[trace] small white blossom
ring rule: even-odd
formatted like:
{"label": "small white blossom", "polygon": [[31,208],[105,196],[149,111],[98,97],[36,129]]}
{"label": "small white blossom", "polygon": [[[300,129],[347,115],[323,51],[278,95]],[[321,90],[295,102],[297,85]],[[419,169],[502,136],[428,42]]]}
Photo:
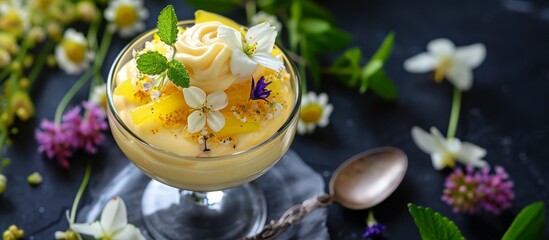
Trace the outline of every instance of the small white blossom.
{"label": "small white blossom", "polygon": [[445,167],[454,167],[456,160],[468,165],[472,165],[478,167],[486,166],[488,164],[482,159],[486,154],[486,150],[474,144],[466,142],[461,142],[458,138],[446,139],[435,127],[431,127],[431,134],[418,127],[413,127],[411,132],[413,140],[420,149],[431,156],[433,167],[438,170],[442,169]]}
{"label": "small white blossom", "polygon": [[309,92],[308,94],[303,96],[301,103],[301,107],[297,129],[297,132],[302,135],[307,134],[313,133],[316,126],[323,127],[327,126],[329,122],[329,118],[333,109],[333,105],[328,103],[328,97],[326,93],[321,93],[317,96],[314,92]]}
{"label": "small white blossom", "polygon": [[128,224],[127,219],[126,207],[124,202],[121,198],[117,197],[107,203],[101,214],[101,220],[90,224],[72,224],[71,229],[80,234],[92,236],[96,239],[125,240],[132,239],[136,240],[145,239],[138,228],[131,224]]}
{"label": "small white blossom", "polygon": [[9,1],[6,3],[0,3],[0,29],[13,35],[18,38],[23,36],[30,28],[30,19],[28,9],[23,6],[21,1]]}
{"label": "small white blossom", "polygon": [[223,128],[225,124],[225,116],[219,111],[227,106],[228,102],[227,96],[224,91],[216,91],[211,93],[206,96],[206,94],[202,89],[193,86],[183,89],[184,94],[184,98],[188,106],[195,110],[189,115],[187,120],[188,124],[187,129],[189,133],[201,132],[207,124],[212,131],[217,132]]}
{"label": "small white blossom", "polygon": [[102,83],[102,84],[95,86],[94,86],[90,97],[90,101],[96,104],[104,109],[106,108],[106,91],[107,87],[105,83]]}
{"label": "small white blossom", "polygon": [[223,42],[232,50],[230,65],[231,72],[235,75],[241,77],[250,76],[255,70],[258,64],[274,70],[278,71],[284,68],[284,65],[282,61],[271,54],[277,34],[276,29],[267,23],[263,23],[252,27],[247,31],[245,37],[242,37],[242,33],[230,27],[222,25],[218,27],[218,37]]}
{"label": "small white blossom", "polygon": [[108,6],[105,10],[105,16],[106,20],[110,22],[110,27],[114,29],[119,31],[120,36],[124,37],[128,37],[141,32],[145,30],[145,26],[144,21],[149,15],[148,10],[144,8],[142,0],[114,0],[110,1]]}
{"label": "small white blossom", "polygon": [[89,67],[89,62],[93,57],[93,53],[89,50],[87,46],[87,42],[85,36],[81,33],[71,28],[66,30],[64,34],[63,39],[60,44],[56,46],[55,53],[55,57],[59,67],[69,74],[78,74]]}
{"label": "small white blossom", "polygon": [[407,71],[415,73],[422,73],[435,70],[435,79],[438,83],[445,77],[456,87],[461,90],[468,90],[472,87],[473,78],[472,69],[476,68],[484,61],[486,54],[486,50],[484,44],[478,43],[461,47],[456,47],[449,39],[435,39],[428,43],[427,48],[428,51],[414,56],[404,62],[404,67]]}
{"label": "small white blossom", "polygon": [[276,30],[279,31],[282,29],[282,25],[275,16],[262,11],[258,11],[251,19],[251,24],[253,25],[257,25],[263,23],[268,23],[272,26],[275,27]]}

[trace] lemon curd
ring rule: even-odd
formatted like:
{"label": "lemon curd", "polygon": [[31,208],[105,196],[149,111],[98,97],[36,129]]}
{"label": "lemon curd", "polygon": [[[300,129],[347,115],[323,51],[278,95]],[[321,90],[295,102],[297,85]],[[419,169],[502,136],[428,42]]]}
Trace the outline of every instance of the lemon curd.
{"label": "lemon curd", "polygon": [[[201,21],[197,18],[197,23],[193,25],[189,22],[183,23],[174,50],[162,44],[151,32],[138,39],[122,53],[111,74],[109,90],[110,103],[109,122],[116,142],[129,159],[151,177],[166,184],[183,189],[199,191],[209,191],[225,189],[246,183],[256,178],[269,169],[287,150],[293,138],[297,121],[298,81],[292,67],[283,53],[275,47],[272,54],[284,62],[285,68],[277,71],[258,65],[251,76],[241,77],[232,74],[229,65],[231,54],[227,47],[217,36],[217,28],[221,25],[229,25],[219,21]],[[153,50],[182,62],[189,72],[191,86],[195,86],[201,89],[207,94],[217,91],[223,91],[227,96],[227,106],[219,110],[225,119],[225,125],[217,132],[206,127],[201,131],[193,133],[188,132],[188,117],[194,110],[185,101],[184,91],[169,81],[160,88],[155,88],[157,79],[139,74],[134,57],[140,52]],[[266,99],[250,99],[252,88],[252,78],[256,85],[262,77],[267,84],[266,89],[271,92]]]}

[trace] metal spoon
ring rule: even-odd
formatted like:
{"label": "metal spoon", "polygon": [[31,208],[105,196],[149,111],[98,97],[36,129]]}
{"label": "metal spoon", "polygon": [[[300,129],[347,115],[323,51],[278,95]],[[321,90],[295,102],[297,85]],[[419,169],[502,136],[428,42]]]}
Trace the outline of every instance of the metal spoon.
{"label": "metal spoon", "polygon": [[398,187],[406,172],[408,163],[407,157],[403,151],[394,147],[379,147],[357,154],[339,166],[332,176],[329,185],[329,195],[319,195],[306,200],[302,203],[294,206],[285,212],[281,218],[277,220],[273,220],[265,226],[263,230],[255,236],[244,238],[248,240],[267,239],[273,239],[284,231],[288,226],[299,223],[310,212],[316,209],[330,206],[332,202],[336,202],[347,208],[356,210],[369,208],[378,204],[384,200]]}

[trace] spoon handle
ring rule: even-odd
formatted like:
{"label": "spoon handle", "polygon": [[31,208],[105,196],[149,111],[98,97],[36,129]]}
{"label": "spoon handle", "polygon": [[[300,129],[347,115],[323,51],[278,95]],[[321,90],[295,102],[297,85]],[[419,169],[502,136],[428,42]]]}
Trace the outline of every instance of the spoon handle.
{"label": "spoon handle", "polygon": [[328,207],[333,201],[332,196],[328,195],[317,195],[306,200],[299,204],[295,205],[289,209],[283,214],[281,218],[277,220],[273,220],[268,224],[264,226],[263,230],[254,236],[242,238],[242,240],[257,240],[274,239],[283,232],[291,225],[299,223],[302,219],[315,209]]}

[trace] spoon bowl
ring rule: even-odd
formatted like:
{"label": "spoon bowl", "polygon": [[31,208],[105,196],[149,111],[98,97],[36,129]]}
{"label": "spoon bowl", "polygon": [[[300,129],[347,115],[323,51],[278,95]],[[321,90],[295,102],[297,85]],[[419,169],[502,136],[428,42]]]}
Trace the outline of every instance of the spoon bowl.
{"label": "spoon bowl", "polygon": [[394,147],[379,147],[358,154],[346,161],[336,169],[330,180],[329,187],[329,194],[315,196],[304,201],[303,203],[295,205],[285,212],[281,218],[276,221],[272,220],[264,229],[255,236],[242,238],[248,240],[273,239],[284,231],[289,226],[298,223],[313,210],[330,206],[332,202],[336,202],[349,209],[356,210],[370,208],[378,204],[387,198],[400,184],[407,170],[408,162],[406,155],[402,150]]}
{"label": "spoon bowl", "polygon": [[402,150],[392,147],[381,147],[366,151],[358,154],[346,161],[334,172],[329,184],[329,190],[334,200],[346,208],[356,210],[369,208],[378,204],[384,200],[398,187],[406,172],[408,163],[407,157]]}

